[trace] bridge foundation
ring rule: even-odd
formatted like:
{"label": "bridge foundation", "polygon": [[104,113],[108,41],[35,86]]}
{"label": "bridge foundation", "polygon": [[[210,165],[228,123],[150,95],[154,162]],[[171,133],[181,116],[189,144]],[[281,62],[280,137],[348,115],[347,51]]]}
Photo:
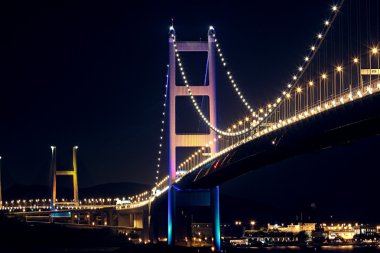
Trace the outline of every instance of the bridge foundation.
{"label": "bridge foundation", "polygon": [[142,241],[146,242],[150,241],[151,236],[150,235],[150,225],[149,218],[150,218],[149,214],[149,210],[147,206],[143,206],[137,208],[125,210],[121,210],[117,211],[116,216],[115,225],[117,224],[118,227],[123,227],[127,228],[131,231],[139,232],[141,237]]}
{"label": "bridge foundation", "polygon": [[173,216],[168,221],[171,225],[172,230],[167,233],[171,235],[172,245],[179,244],[191,246],[193,241],[192,226],[193,222],[197,219],[203,222],[211,223],[213,237],[211,241],[216,250],[221,250],[215,247],[220,246],[220,226],[219,203],[219,186],[208,189],[180,189],[174,185],[171,190],[171,201],[170,199],[171,208],[170,212]]}

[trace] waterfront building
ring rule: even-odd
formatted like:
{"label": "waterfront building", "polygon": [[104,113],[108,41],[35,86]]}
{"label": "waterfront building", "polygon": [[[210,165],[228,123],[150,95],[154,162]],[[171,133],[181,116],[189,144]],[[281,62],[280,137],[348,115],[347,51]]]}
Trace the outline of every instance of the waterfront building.
{"label": "waterfront building", "polygon": [[295,234],[297,234],[302,231],[305,231],[310,237],[311,235],[311,234],[316,228],[316,223],[301,223],[295,224],[291,223],[291,224],[285,226],[284,224],[279,225],[277,224],[272,225],[268,223],[268,231],[272,231],[287,232]]}
{"label": "waterfront building", "polygon": [[358,227],[356,223],[354,226],[350,223],[346,224],[347,223],[339,224],[335,224],[333,223],[329,224],[323,223],[322,226],[324,232],[326,236],[329,240],[335,240],[342,239],[346,241],[348,240],[352,240],[357,232]]}

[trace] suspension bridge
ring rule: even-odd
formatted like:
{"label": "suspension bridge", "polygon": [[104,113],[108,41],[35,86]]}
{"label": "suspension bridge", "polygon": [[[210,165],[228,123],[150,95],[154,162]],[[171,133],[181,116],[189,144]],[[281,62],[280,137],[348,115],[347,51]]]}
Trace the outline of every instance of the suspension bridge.
{"label": "suspension bridge", "polygon": [[[262,105],[254,105],[249,102],[243,92],[226,59],[214,27],[209,27],[207,41],[179,41],[174,27],[170,25],[169,34],[169,61],[166,78],[160,136],[155,173],[155,184],[153,188],[139,194],[119,199],[109,198],[101,198],[79,199],[76,157],[78,147],[73,147],[73,169],[62,171],[56,169],[56,147],[51,147],[52,155],[51,169],[53,181],[51,199],[7,200],[1,202],[1,209],[9,215],[19,216],[31,221],[53,222],[65,217],[69,219],[71,225],[107,226],[127,231],[140,229],[142,241],[152,241],[165,240],[171,245],[182,242],[191,237],[182,228],[186,222],[178,212],[178,206],[205,206],[210,208],[213,237],[211,242],[217,251],[221,249],[220,232],[219,185],[231,179],[248,172],[285,159],[289,157],[344,143],[357,138],[379,134],[380,118],[380,54],[378,30],[378,10],[368,9],[365,14],[359,14],[360,1],[345,3],[341,0],[338,4],[330,6],[328,17],[323,20],[320,32],[316,33],[312,42],[289,81],[280,88],[281,92]],[[225,71],[227,81],[246,110],[240,119],[225,128],[220,128],[217,123],[216,92],[216,69]],[[200,119],[210,129],[209,133],[199,133],[177,134],[176,129],[176,97],[188,97]],[[207,52],[207,85],[197,86],[188,78],[186,64],[182,57],[183,52]],[[74,185],[72,201],[56,198],[56,176],[72,176]],[[197,148],[183,160],[177,159],[177,149],[182,147]],[[163,157],[165,140],[168,146],[168,166],[162,166],[161,161]],[[209,100],[209,107],[206,111],[196,97],[207,96]],[[163,167],[169,174],[163,175]],[[167,219],[161,219],[164,212]]]}

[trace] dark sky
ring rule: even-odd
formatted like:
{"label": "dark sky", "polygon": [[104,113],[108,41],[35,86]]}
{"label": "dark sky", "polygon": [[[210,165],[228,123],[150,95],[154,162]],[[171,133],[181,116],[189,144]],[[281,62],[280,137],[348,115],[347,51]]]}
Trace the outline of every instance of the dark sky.
{"label": "dark sky", "polygon": [[[228,61],[247,98],[255,104],[264,103],[279,93],[299,63],[325,18],[329,16],[331,1],[309,1],[290,0],[286,1],[188,1],[184,2],[144,1],[37,1],[1,3],[0,10],[1,39],[0,44],[0,75],[1,81],[0,104],[0,153],[4,157],[3,168],[4,180],[8,185],[12,183],[33,184],[47,184],[50,156],[50,145],[57,145],[60,165],[69,167],[71,146],[79,145],[79,185],[86,186],[103,183],[128,181],[152,184],[154,174],[160,124],[161,108],[168,55],[168,29],[173,17],[178,40],[206,40],[208,25],[213,25]],[[380,173],[374,167],[380,140],[376,137],[321,154],[295,158],[235,180],[222,187],[227,192],[234,188],[235,192],[257,198],[265,188],[266,198],[281,204],[284,199],[276,193],[284,189],[294,203],[313,201],[313,195],[324,196],[339,194],[347,196],[356,191],[370,189],[365,195],[369,200],[374,196],[376,180]],[[223,127],[245,113],[219,68],[218,81],[218,109],[219,125]],[[193,74],[194,79],[202,80],[203,76]],[[240,185],[241,192],[236,191],[236,185]],[[188,66],[186,71],[191,72],[192,67]],[[359,175],[358,169],[366,172]],[[310,158],[317,161],[310,164]],[[299,194],[299,188],[306,190]]]}

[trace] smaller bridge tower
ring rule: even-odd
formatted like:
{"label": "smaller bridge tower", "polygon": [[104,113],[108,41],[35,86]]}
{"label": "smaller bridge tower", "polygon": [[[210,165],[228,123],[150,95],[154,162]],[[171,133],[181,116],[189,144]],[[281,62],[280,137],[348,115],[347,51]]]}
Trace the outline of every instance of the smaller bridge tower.
{"label": "smaller bridge tower", "polygon": [[[73,195],[74,199],[73,203],[75,206],[79,206],[78,188],[77,169],[77,154],[78,146],[74,146],[72,150],[72,154],[73,170],[58,170],[57,172],[56,159],[56,148],[55,146],[51,146],[52,154],[51,166],[52,176],[52,181],[53,179],[52,186],[51,207],[53,210],[56,204],[56,196],[57,176],[72,176],[73,180]],[[69,203],[64,203],[67,204]]]}

